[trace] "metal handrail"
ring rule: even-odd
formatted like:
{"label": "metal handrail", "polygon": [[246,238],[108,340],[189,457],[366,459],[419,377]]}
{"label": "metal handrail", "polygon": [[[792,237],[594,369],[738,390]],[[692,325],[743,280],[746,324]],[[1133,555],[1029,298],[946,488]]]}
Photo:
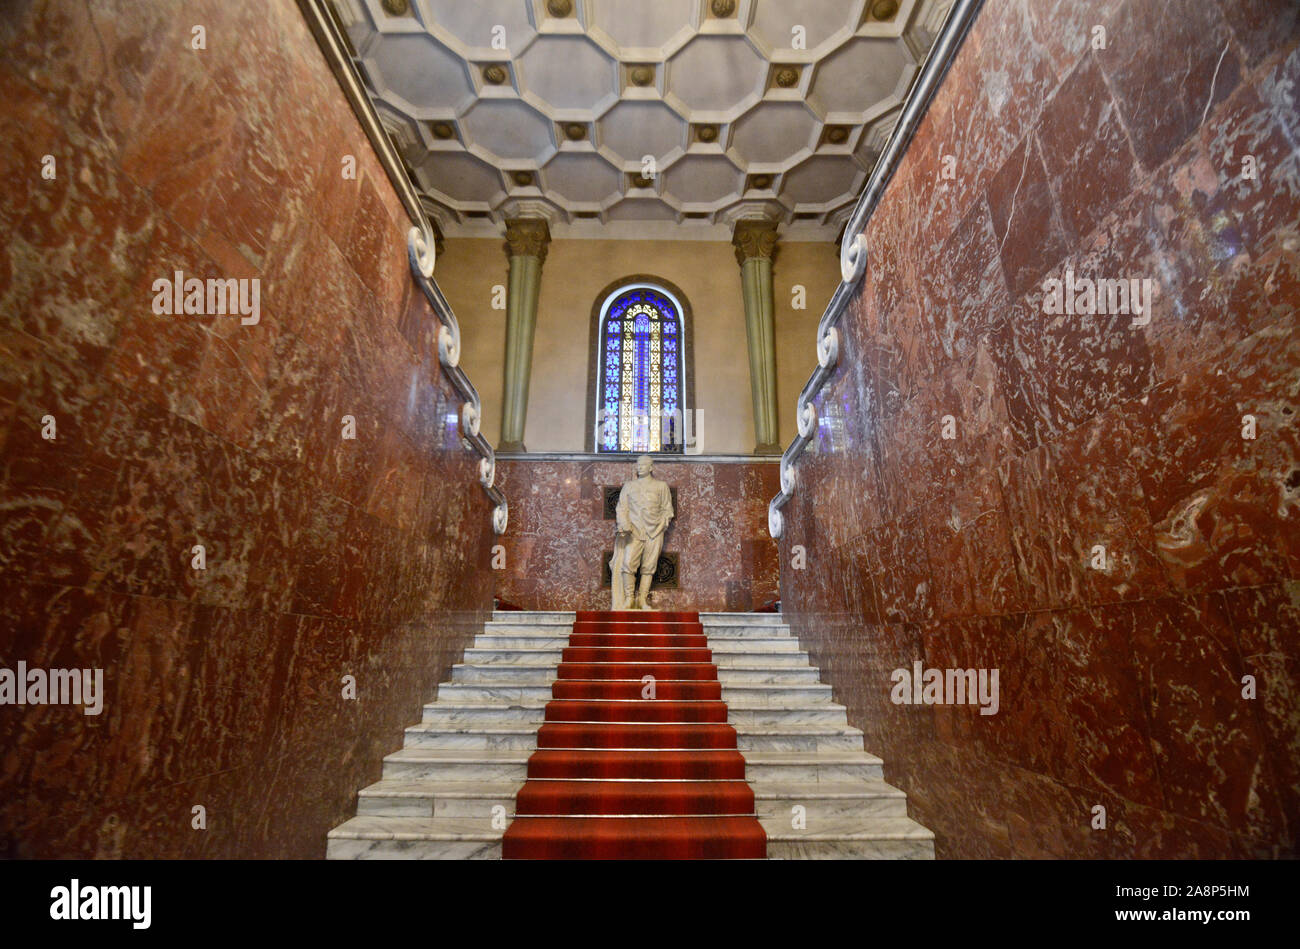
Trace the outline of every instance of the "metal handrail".
{"label": "metal handrail", "polygon": [[793,496],[797,482],[795,463],[813,437],[817,424],[817,411],[812,402],[830,378],[839,358],[839,335],[836,326],[866,270],[867,242],[863,232],[868,219],[880,200],[947,69],[982,4],[982,0],[956,0],[946,17],[942,28],[911,88],[899,119],[847,223],[841,248],[841,281],[819,321],[817,335],[818,365],[799,394],[796,405],[798,434],[782,454],[780,465],[780,491],[768,504],[768,526],[771,537],[780,538],[785,527],[781,510]]}
{"label": "metal handrail", "polygon": [[494,506],[492,517],[494,533],[505,533],[508,521],[508,504],[502,491],[495,486],[495,455],[493,447],[480,432],[481,402],[478,393],[459,363],[461,348],[460,328],[451,306],[432,277],[435,260],[433,228],[392,142],[384,129],[350,53],[342,31],[323,0],[298,0],[298,5],[410,218],[414,225],[407,234],[407,250],[412,275],[439,320],[438,346],[440,363],[451,384],[464,400],[460,414],[462,433],[467,445],[480,456],[478,480]]}

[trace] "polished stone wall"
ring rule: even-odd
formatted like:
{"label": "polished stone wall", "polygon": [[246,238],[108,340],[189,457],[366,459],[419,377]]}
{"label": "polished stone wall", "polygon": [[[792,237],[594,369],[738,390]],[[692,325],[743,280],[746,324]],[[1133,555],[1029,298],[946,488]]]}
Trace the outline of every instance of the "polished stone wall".
{"label": "polished stone wall", "polygon": [[[619,486],[636,475],[631,461],[593,460],[579,456],[569,460],[500,460],[497,469],[498,482],[511,502],[510,528],[501,539],[505,563],[495,572],[497,597],[511,605],[530,610],[609,609],[610,589],[601,587],[603,553],[613,547],[614,521],[604,519],[603,486]],[[679,553],[679,588],[656,589],[653,599],[658,610],[745,611],[760,609],[776,601],[778,582],[777,546],[766,530],[766,505],[779,486],[778,466],[772,462],[718,461],[656,461],[654,475],[677,490],[676,516],[665,534],[664,551]]]}
{"label": "polished stone wall", "polygon": [[[13,4],[0,19],[0,125],[6,145],[0,158],[0,637],[0,667],[98,667],[105,676],[102,714],[56,705],[0,705],[0,854],[12,857],[322,857],[327,830],[354,813],[354,790],[370,782],[491,606],[490,509],[456,427],[459,402],[438,368],[433,316],[408,275],[405,214],[295,5],[187,1],[186,5],[64,1]],[[260,279],[260,321],[244,324],[238,316],[155,315],[153,281],[188,276]],[[193,26],[205,28],[206,49],[192,49]],[[194,569],[193,545],[205,547],[206,569]],[[343,439],[344,415],[355,418],[356,439]],[[206,830],[194,829],[194,806],[206,808]],[[355,677],[356,700],[343,698],[345,675]]]}
{"label": "polished stone wall", "polygon": [[[984,8],[868,226],[869,270],[843,321],[840,367],[819,400],[819,434],[802,461],[781,547],[782,603],[790,621],[920,821],[936,832],[938,857],[1253,857],[1295,853],[1300,813],[1300,468],[1295,420],[1300,409],[1300,116],[1296,5],[1280,1],[1169,4],[1145,0],[991,0]],[[998,668],[1001,709],[993,716],[968,705],[894,704],[891,672],[919,660],[928,668]],[[1074,278],[1150,278],[1159,286],[1150,317],[1045,313],[1045,281]],[[807,569],[794,569],[793,546],[806,547]],[[1106,829],[1093,829],[1095,807],[1105,807]],[[1244,676],[1254,677],[1255,698],[1242,697]]]}

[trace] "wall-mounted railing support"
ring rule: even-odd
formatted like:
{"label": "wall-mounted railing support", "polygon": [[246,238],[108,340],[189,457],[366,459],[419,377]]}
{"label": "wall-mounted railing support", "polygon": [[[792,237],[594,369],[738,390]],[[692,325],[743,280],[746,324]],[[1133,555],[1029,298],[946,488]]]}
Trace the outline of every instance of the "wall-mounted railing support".
{"label": "wall-mounted railing support", "polygon": [[797,435],[782,455],[780,466],[780,492],[769,502],[768,515],[769,533],[779,539],[785,526],[781,508],[792,498],[797,485],[796,462],[817,431],[817,412],[813,401],[830,378],[839,358],[839,333],[836,327],[866,269],[868,247],[864,231],[868,219],[881,198],[947,69],[979,10],[982,0],[956,0],[910,91],[899,119],[847,223],[841,247],[841,281],[818,324],[817,339],[818,365],[799,394],[797,402]]}

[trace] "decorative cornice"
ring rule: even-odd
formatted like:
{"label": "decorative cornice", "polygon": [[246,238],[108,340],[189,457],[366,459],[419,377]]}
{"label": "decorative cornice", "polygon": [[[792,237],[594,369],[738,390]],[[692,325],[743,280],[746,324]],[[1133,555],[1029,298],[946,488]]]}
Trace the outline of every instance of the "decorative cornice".
{"label": "decorative cornice", "polygon": [[772,259],[775,253],[777,238],[777,225],[775,221],[759,220],[741,220],[736,223],[732,239],[738,264],[742,266],[747,259]]}
{"label": "decorative cornice", "polygon": [[515,218],[507,220],[505,240],[506,252],[509,257],[520,256],[532,256],[538,258],[539,264],[544,264],[547,253],[547,247],[551,239],[548,223],[542,218]]}

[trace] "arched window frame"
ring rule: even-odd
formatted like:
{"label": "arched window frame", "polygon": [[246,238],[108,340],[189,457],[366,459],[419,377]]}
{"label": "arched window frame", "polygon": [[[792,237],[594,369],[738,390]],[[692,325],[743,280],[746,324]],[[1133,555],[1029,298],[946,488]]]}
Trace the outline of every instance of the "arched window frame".
{"label": "arched window frame", "polygon": [[[679,345],[681,352],[681,377],[679,381],[680,406],[684,420],[688,418],[688,413],[695,409],[693,322],[690,304],[684,293],[675,284],[652,275],[638,274],[621,278],[608,284],[596,297],[591,311],[586,436],[586,451],[611,456],[627,454],[623,452],[601,451],[596,429],[597,420],[602,401],[601,386],[605,316],[612,301],[623,292],[641,287],[649,288],[665,295],[676,305],[680,322]],[[680,453],[680,449],[665,454]]]}

